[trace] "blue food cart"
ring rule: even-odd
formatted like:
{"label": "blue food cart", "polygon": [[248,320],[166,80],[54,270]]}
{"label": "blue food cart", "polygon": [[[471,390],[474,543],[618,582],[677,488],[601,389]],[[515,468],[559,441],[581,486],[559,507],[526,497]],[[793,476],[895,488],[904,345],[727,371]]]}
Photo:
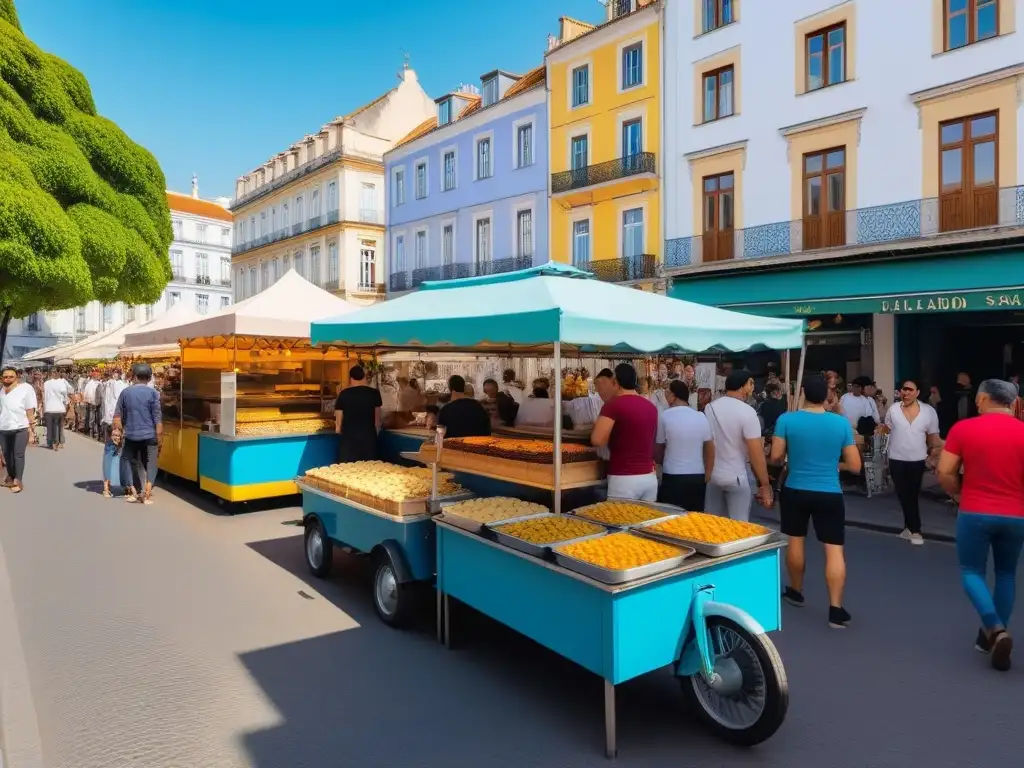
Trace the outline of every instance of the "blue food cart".
{"label": "blue food cart", "polygon": [[[374,605],[400,594],[409,583],[437,578],[439,637],[450,639],[450,597],[500,621],[605,679],[606,754],[615,755],[615,685],[671,664],[686,694],[712,730],[737,744],[752,745],[772,736],[784,718],[789,697],[782,662],[766,633],[781,628],[779,552],[783,543],[773,539],[752,549],[718,558],[694,556],[670,571],[613,584],[521,552],[427,514],[412,530],[408,522],[367,520],[370,511],[351,507],[343,512],[335,502],[303,490],[307,561],[314,572],[323,571],[330,544],[346,544],[378,555]],[[554,370],[561,371],[563,355],[600,354],[631,359],[646,354],[802,348],[804,321],[755,317],[698,305],[595,280],[591,274],[551,262],[541,267],[498,275],[425,283],[414,293],[340,317],[312,323],[312,341],[341,347],[554,357]],[[561,514],[561,387],[554,387],[553,513]],[[396,562],[395,549],[407,565]]]}

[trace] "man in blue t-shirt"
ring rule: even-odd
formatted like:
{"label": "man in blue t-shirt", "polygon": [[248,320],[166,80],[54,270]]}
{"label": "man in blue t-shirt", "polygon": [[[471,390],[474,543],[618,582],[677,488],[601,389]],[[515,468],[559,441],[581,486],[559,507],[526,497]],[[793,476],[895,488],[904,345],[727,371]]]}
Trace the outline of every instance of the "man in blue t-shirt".
{"label": "man in blue t-shirt", "polygon": [[840,469],[859,474],[862,462],[849,421],[841,415],[826,412],[824,405],[828,395],[828,384],[823,376],[813,376],[803,384],[803,410],[782,414],[776,424],[769,461],[777,463],[787,460],[787,471],[780,497],[782,532],[789,537],[786,564],[790,583],[783,592],[783,599],[800,608],[804,603],[805,541],[811,520],[818,539],[825,548],[825,576],[830,600],[829,625],[835,628],[845,628],[851,619],[842,602],[846,571],[843,549],[845,534],[845,505],[839,478]]}
{"label": "man in blue t-shirt", "polygon": [[131,487],[136,493],[128,492],[126,501],[152,505],[152,486],[157,473],[158,458],[163,436],[162,413],[159,393],[149,386],[152,376],[152,369],[148,364],[140,363],[133,367],[135,383],[120,393],[114,411],[112,430],[123,434],[123,455],[131,467]]}

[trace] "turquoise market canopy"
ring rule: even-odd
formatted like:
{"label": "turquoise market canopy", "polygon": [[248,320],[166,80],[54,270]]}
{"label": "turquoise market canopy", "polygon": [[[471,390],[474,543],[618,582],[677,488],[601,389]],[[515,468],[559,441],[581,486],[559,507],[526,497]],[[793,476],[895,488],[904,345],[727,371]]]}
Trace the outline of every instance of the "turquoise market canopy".
{"label": "turquoise market canopy", "polygon": [[637,354],[800,348],[802,343],[804,321],[760,317],[709,307],[596,280],[591,274],[562,264],[552,263],[530,269],[497,275],[424,283],[418,291],[341,316],[311,323],[312,343],[387,349],[429,349],[515,351],[529,349],[540,351],[559,341],[567,351]]}

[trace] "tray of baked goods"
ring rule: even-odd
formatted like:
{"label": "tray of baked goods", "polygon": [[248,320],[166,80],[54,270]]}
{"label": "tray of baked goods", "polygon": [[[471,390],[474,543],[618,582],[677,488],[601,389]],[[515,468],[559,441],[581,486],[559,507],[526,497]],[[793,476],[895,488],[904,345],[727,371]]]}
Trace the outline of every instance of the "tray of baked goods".
{"label": "tray of baked goods", "polygon": [[627,529],[667,519],[685,513],[682,508],[667,504],[610,498],[608,500],[584,506],[571,511],[571,514],[586,520],[614,528]]}
{"label": "tray of baked goods", "polygon": [[[390,514],[401,516],[429,513],[433,479],[431,470],[426,468],[405,467],[378,461],[365,461],[330,465],[308,470],[299,481],[324,492]],[[454,482],[450,473],[438,473],[438,497],[442,499],[455,500],[468,497],[470,493]]]}
{"label": "tray of baked goods", "polygon": [[[447,469],[474,472],[542,485],[552,485],[554,480],[554,447],[552,441],[488,437],[446,438],[440,463]],[[600,480],[602,476],[601,463],[595,451],[589,446],[565,443],[561,446],[562,460],[561,481],[563,486]]]}
{"label": "tray of baked goods", "polygon": [[488,497],[457,501],[441,502],[440,509],[444,521],[459,528],[475,533],[482,533],[488,524],[519,521],[550,514],[548,508],[542,505],[509,497]]}
{"label": "tray of baked goods", "polygon": [[553,547],[555,562],[563,567],[607,584],[620,584],[652,576],[672,570],[682,565],[686,558],[694,554],[695,550],[691,547],[665,543],[655,539],[637,535],[629,531],[621,531],[577,542],[570,542]]}
{"label": "tray of baked goods", "polygon": [[633,528],[633,532],[667,543],[691,547],[701,554],[711,557],[720,557],[737,553],[763,545],[777,537],[776,532],[761,525],[705,513],[685,513],[665,520],[656,520]]}
{"label": "tray of baked goods", "polygon": [[567,515],[546,514],[523,520],[487,524],[499,543],[522,552],[539,557],[546,557],[553,547],[575,542],[580,542],[604,536],[608,533],[606,527]]}
{"label": "tray of baked goods", "polygon": [[243,437],[313,434],[334,431],[335,425],[332,420],[305,415],[280,416],[262,421],[236,422],[235,431],[236,436]]}

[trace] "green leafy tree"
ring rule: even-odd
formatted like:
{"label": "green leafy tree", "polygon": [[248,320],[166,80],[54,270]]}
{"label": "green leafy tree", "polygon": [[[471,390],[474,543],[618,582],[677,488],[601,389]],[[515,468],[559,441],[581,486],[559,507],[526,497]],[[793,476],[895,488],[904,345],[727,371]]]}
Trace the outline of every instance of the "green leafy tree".
{"label": "green leafy tree", "polygon": [[90,87],[82,74],[63,60],[40,50],[22,32],[13,0],[0,0],[0,361],[5,347],[10,319],[39,311],[70,308],[90,302],[141,304],[156,302],[172,274],[167,251],[172,237],[164,174],[153,155],[130,140],[115,124],[97,114]]}

